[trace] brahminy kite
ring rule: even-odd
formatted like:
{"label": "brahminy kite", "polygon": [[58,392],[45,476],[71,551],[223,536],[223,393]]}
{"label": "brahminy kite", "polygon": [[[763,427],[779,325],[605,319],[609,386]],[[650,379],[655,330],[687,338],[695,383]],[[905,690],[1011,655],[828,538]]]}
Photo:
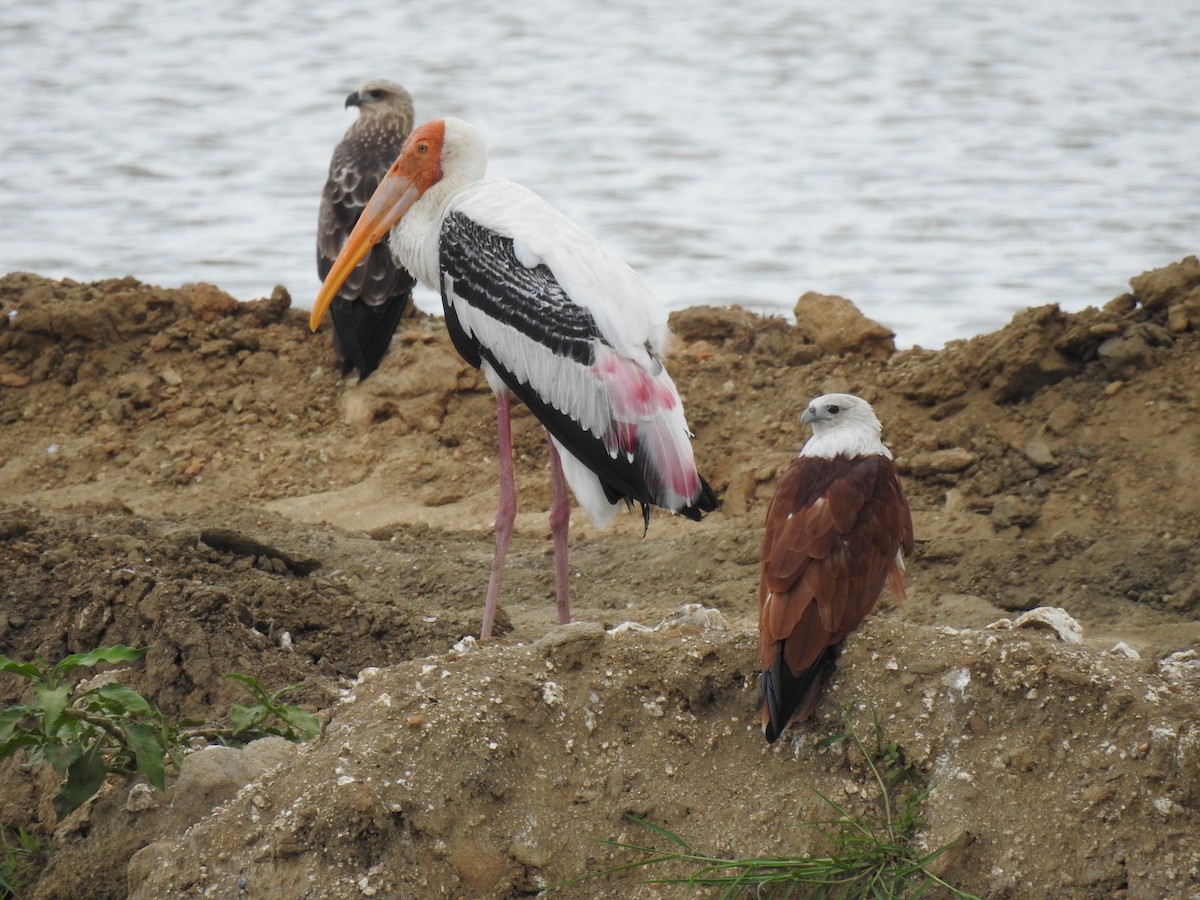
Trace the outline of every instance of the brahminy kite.
{"label": "brahminy kite", "polygon": [[762,720],[766,740],[773,743],[787,725],[808,719],[842,641],[871,613],[886,583],[897,602],[904,599],[904,556],[912,553],[914,537],[910,511],[888,448],[881,441],[881,425],[869,403],[851,394],[827,394],[813,399],[800,417],[814,432],[779,482],[766,516],[759,595]]}

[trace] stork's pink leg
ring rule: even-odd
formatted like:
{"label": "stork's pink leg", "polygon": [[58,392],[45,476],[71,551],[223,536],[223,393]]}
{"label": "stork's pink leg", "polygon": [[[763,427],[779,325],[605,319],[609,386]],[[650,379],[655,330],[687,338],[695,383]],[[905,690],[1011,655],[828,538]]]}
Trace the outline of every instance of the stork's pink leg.
{"label": "stork's pink leg", "polygon": [[565,482],[560,456],[552,439],[547,435],[550,452],[552,499],[549,518],[553,538],[557,608],[559,625],[571,622],[570,611],[568,557],[568,541],[570,501]]}
{"label": "stork's pink leg", "polygon": [[495,530],[496,542],[481,630],[481,638],[487,638],[491,636],[501,584],[505,560],[512,534],[517,505],[515,490],[512,449],[510,413],[511,395],[505,390],[497,394],[498,449],[500,490],[499,503],[495,519]]}

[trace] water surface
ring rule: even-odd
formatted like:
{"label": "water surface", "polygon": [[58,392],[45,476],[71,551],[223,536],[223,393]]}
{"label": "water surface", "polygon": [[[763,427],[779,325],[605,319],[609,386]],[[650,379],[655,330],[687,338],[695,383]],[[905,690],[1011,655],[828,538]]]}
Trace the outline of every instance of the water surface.
{"label": "water surface", "polygon": [[[585,18],[555,0],[502,4],[447,0],[438,4],[200,0],[48,0],[6,5],[0,15],[0,271],[23,270],[84,280],[126,275],[169,286],[203,279],[248,300],[284,283],[305,308],[315,295],[314,220],[330,153],[354,114],[341,101],[361,80],[388,76],[413,91],[421,120],[451,113],[483,127],[492,143],[492,172],[532,187],[626,257],[670,307],[734,303],[786,315],[805,290],[843,294],[898,333],[899,344],[932,346],[999,327],[1019,308],[1053,302],[1075,310],[1122,293],[1130,276],[1196,252],[1200,233],[1200,53],[1200,2],[1130,5],[1106,0],[1019,0],[779,4],[773,0],[699,0],[682,6],[623,0],[590,6]],[[438,309],[436,296],[422,294],[421,306]]]}

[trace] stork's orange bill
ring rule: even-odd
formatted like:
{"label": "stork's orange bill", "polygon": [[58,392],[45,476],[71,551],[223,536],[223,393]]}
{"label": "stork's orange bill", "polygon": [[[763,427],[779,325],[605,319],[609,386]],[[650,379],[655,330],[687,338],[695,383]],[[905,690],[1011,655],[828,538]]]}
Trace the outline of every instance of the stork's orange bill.
{"label": "stork's orange bill", "polygon": [[316,330],[340,286],[376,243],[383,239],[430,186],[440,180],[441,167],[437,157],[441,144],[440,129],[430,129],[430,122],[411,134],[402,151],[365,206],[356,225],[324,280],[310,316],[310,329]]}

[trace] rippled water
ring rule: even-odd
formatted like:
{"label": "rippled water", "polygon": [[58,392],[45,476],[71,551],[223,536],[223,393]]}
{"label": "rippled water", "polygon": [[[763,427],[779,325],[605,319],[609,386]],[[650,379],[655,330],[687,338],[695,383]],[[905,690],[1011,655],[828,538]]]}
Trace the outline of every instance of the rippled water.
{"label": "rippled water", "polygon": [[1109,0],[939,0],[782,4],[774,0],[697,0],[685,5],[613,0],[578,16],[574,5],[545,0],[506,4],[445,0],[439,4],[198,0],[46,0],[0,10],[0,268],[87,279],[129,274],[168,286],[205,279],[247,300],[285,283],[299,305],[310,306],[316,290],[312,226],[330,152],[354,114],[341,101],[363,79],[387,76],[410,87],[421,119],[453,113],[485,128],[493,144],[492,173],[525,182],[623,254],[670,306],[736,303],[787,314],[804,290],[843,294],[898,332],[900,343],[931,346],[998,327],[1021,307],[1054,301],[1074,310],[1122,292],[1130,275],[1197,252],[1200,241],[1200,61],[1200,4],[1190,1],[1134,6]]}

